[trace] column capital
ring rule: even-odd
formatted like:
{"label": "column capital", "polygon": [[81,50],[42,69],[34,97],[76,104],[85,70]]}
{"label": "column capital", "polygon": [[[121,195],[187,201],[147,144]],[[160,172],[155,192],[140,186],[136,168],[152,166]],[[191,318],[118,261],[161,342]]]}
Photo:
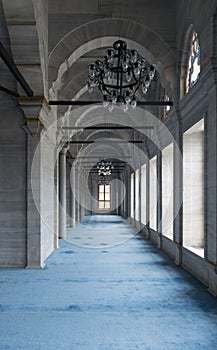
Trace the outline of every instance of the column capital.
{"label": "column capital", "polygon": [[40,134],[43,129],[44,129],[44,125],[40,118],[39,117],[37,118],[26,118],[26,121],[24,125],[23,124],[23,129],[29,134],[33,137]]}
{"label": "column capital", "polygon": [[22,97],[18,97],[18,102],[23,110],[26,116],[27,117],[31,116],[33,117],[37,117],[40,113],[42,107],[47,113],[51,110],[51,108],[48,102],[44,96],[30,96],[32,97],[26,96],[20,96]]}
{"label": "column capital", "polygon": [[32,136],[39,135],[45,126],[44,127],[43,116],[42,118],[43,113],[41,114],[43,108],[44,112],[48,113],[50,109],[50,107],[44,96],[34,96],[30,97],[26,96],[18,97],[18,101],[25,115],[26,119],[25,123],[23,127],[26,132]]}
{"label": "column capital", "polygon": [[66,155],[66,154],[69,149],[70,145],[71,144],[67,143],[63,145],[61,151],[60,149],[60,154],[65,155]]}

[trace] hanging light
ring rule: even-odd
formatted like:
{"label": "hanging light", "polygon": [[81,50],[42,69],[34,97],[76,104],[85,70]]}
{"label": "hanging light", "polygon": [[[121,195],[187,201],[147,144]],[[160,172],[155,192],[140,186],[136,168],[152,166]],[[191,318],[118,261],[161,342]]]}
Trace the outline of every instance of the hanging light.
{"label": "hanging light", "polygon": [[110,176],[112,172],[113,167],[112,162],[110,162],[106,160],[103,160],[99,162],[97,166],[98,171],[98,175],[101,176]]}
{"label": "hanging light", "polygon": [[88,91],[91,92],[97,87],[101,92],[103,96],[103,106],[108,107],[111,112],[117,103],[122,103],[128,106],[131,105],[134,109],[137,104],[137,98],[136,93],[140,91],[143,95],[146,94],[155,75],[155,65],[148,64],[142,56],[140,56],[137,50],[129,50],[125,41],[119,40],[113,43],[113,48],[109,48],[106,53],[103,60],[98,60],[94,63],[88,64]]}

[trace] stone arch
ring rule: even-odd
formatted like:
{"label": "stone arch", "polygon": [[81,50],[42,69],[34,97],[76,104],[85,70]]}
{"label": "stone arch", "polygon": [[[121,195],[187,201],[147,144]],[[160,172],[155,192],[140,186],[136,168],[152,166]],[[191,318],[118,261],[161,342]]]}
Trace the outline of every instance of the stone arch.
{"label": "stone arch", "polygon": [[129,46],[133,44],[133,47],[138,48],[139,52],[151,63],[155,63],[163,84],[167,90],[175,88],[175,56],[167,43],[156,33],[149,28],[136,22],[118,18],[106,19],[90,22],[77,28],[66,34],[50,53],[49,62],[49,83],[52,88],[50,91],[51,96],[56,96],[56,92],[60,89],[64,79],[64,73],[69,70],[73,63],[87,52],[100,47],[109,46],[118,38],[126,40]]}
{"label": "stone arch", "polygon": [[[137,133],[147,137],[148,139],[152,137],[153,130],[147,129],[143,130],[137,129],[137,126],[142,125],[149,127],[158,128],[159,120],[151,113],[144,109],[138,108],[131,113],[130,109],[126,114],[120,107],[115,107],[112,113],[108,113],[105,118],[105,110],[100,103],[100,105],[94,105],[82,107],[76,109],[66,114],[63,118],[63,126],[73,125],[77,127],[81,127],[81,129],[85,127],[92,126],[100,124],[109,123],[116,125],[123,126],[132,126],[137,132]],[[75,134],[76,136],[77,130],[69,131],[68,138],[66,133],[67,140],[71,139]],[[123,139],[123,135],[119,135],[115,136],[114,134],[113,138]],[[130,133],[127,135],[125,134],[126,139],[130,138]],[[110,134],[109,138],[112,136]]]}
{"label": "stone arch", "polygon": [[129,133],[125,132],[124,137],[123,138],[123,133],[121,133],[117,131],[112,130],[108,131],[106,131],[106,134],[104,130],[99,131],[93,131],[89,133],[85,139],[86,140],[90,140],[94,138],[94,140],[102,139],[107,138],[112,138],[123,139],[123,140],[127,139],[128,136],[129,138]]}

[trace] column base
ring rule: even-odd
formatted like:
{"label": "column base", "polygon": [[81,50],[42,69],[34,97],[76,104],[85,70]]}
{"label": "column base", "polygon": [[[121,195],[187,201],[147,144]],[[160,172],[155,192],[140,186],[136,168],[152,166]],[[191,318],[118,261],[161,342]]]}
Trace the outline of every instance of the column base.
{"label": "column base", "polygon": [[217,297],[217,265],[212,264],[209,262],[207,262],[208,272],[208,291],[215,297]]}
{"label": "column base", "polygon": [[179,266],[182,264],[182,245],[175,242],[176,257],[174,262],[175,262],[176,265]]}

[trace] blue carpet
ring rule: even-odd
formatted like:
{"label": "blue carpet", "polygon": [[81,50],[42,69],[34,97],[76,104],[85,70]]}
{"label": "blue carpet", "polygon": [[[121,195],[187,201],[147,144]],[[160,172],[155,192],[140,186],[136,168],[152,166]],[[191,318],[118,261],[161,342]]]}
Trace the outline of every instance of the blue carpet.
{"label": "blue carpet", "polygon": [[217,349],[217,300],[210,295],[202,284],[181,268],[175,266],[171,259],[148,242],[137,235],[122,244],[109,248],[103,245],[101,249],[83,248],[65,241],[61,241],[59,250],[54,252],[47,261],[46,266],[43,270],[27,269],[0,269],[0,349],[27,350],[130,350],[213,350]]}
{"label": "blue carpet", "polygon": [[84,217],[79,225],[75,228],[67,228],[67,241],[72,244],[84,247],[88,246],[88,248],[102,248],[102,246],[111,247],[120,244],[122,244],[136,235],[138,231],[134,228],[126,221],[124,221],[122,217],[114,215],[93,215]]}

